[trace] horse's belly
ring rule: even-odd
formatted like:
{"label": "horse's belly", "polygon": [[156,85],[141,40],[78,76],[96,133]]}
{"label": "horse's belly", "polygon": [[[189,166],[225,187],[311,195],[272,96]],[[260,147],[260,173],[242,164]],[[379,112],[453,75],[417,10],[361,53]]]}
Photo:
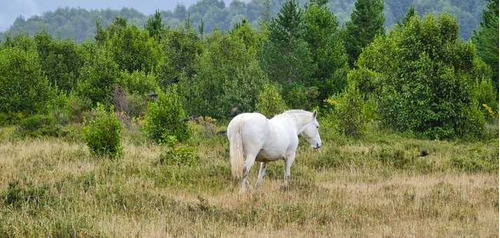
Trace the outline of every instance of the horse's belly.
{"label": "horse's belly", "polygon": [[266,162],[279,160],[284,158],[282,154],[280,153],[275,153],[264,150],[261,150],[257,156],[256,159],[256,161],[262,162]]}

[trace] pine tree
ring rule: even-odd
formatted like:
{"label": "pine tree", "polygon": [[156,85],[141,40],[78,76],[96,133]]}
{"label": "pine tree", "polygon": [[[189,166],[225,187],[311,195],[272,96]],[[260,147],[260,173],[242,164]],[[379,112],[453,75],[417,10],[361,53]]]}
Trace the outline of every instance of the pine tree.
{"label": "pine tree", "polygon": [[145,29],[149,32],[149,36],[152,37],[158,42],[160,41],[162,32],[164,27],[162,20],[161,14],[159,10],[156,10],[154,15],[150,18],[147,21],[146,26],[145,24]]}
{"label": "pine tree", "polygon": [[304,38],[309,45],[314,63],[317,67],[313,74],[309,85],[317,87],[320,94],[318,100],[320,103],[330,95],[342,91],[345,86],[345,80],[348,69],[347,56],[338,28],[338,23],[336,18],[333,14],[325,5],[325,1],[312,1],[305,10],[303,20],[305,27],[305,33]]}
{"label": "pine tree", "polygon": [[269,26],[269,41],[263,46],[262,56],[265,68],[271,80],[286,84],[300,83],[310,77],[314,67],[309,49],[303,38],[305,31],[302,21],[302,11],[295,0],[287,0],[280,11],[277,18],[272,19]]}
{"label": "pine tree", "polygon": [[481,59],[490,66],[493,72],[492,77],[494,87],[496,92],[498,92],[498,88],[499,82],[498,80],[499,76],[498,72],[499,56],[499,0],[490,0],[488,3],[486,8],[483,13],[483,18],[480,29],[474,32],[472,39],[477,48],[477,52]]}
{"label": "pine tree", "polygon": [[353,64],[361,53],[364,47],[371,43],[376,36],[384,33],[384,27],[385,19],[383,14],[384,6],[383,0],[357,0],[353,11],[351,15],[351,21],[347,23],[346,32],[346,37],[345,41],[346,49],[349,55],[349,63],[352,68]]}
{"label": "pine tree", "polygon": [[398,26],[399,24],[400,26],[406,24],[412,17],[417,16],[418,16],[418,13],[413,5],[411,5],[408,9],[408,10],[405,16],[402,20],[403,21],[398,22]]}

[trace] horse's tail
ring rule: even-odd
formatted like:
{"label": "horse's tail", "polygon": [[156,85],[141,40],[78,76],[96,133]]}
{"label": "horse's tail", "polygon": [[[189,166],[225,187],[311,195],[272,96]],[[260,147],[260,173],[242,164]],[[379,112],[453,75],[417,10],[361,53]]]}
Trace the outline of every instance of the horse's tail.
{"label": "horse's tail", "polygon": [[230,159],[232,175],[233,177],[238,179],[242,177],[243,175],[244,160],[243,149],[243,145],[241,135],[241,126],[242,122],[243,121],[240,120],[236,121],[229,139],[230,139]]}

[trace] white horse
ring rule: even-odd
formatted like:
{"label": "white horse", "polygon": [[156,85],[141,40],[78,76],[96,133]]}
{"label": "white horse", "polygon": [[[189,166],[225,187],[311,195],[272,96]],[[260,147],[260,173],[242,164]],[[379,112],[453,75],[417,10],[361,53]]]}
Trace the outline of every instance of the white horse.
{"label": "white horse", "polygon": [[244,113],[239,115],[232,119],[227,128],[227,134],[230,144],[230,158],[232,173],[233,177],[241,179],[241,193],[247,190],[248,182],[247,177],[251,168],[255,161],[261,162],[260,170],[256,184],[257,189],[259,187],[265,174],[269,162],[284,159],[285,163],[284,177],[285,187],[288,189],[290,173],[290,167],[294,161],[299,141],[298,135],[302,134],[314,149],[318,149],[321,145],[321,139],[318,131],[319,125],[318,121],[316,120],[317,112],[310,112],[302,110],[289,110],[270,119],[259,113]]}

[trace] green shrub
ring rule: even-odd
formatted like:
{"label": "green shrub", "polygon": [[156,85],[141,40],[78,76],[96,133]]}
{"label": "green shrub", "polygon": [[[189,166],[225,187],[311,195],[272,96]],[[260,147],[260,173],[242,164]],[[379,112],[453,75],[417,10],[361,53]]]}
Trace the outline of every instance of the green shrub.
{"label": "green shrub", "polygon": [[[398,27],[384,36],[379,37],[364,49],[357,62],[357,68],[350,73],[358,82],[363,94],[372,94],[377,100],[376,104],[382,124],[397,131],[432,139],[445,139],[482,136],[484,128],[484,119],[476,111],[480,110],[479,98],[474,94],[479,79],[486,77],[486,72],[479,59],[472,44],[459,40],[459,29],[457,21],[450,15],[445,13],[439,16],[427,15],[422,18],[415,16],[408,19],[405,24]],[[484,101],[491,101],[488,93],[483,93]],[[485,88],[489,85],[482,85],[483,91],[493,91]]]}
{"label": "green shrub", "polygon": [[333,114],[334,120],[337,122],[336,125],[338,131],[346,135],[353,136],[358,136],[362,134],[364,129],[365,119],[363,112],[364,105],[363,100],[359,91],[354,83],[350,83],[347,88],[345,92],[341,94],[336,98],[334,100],[335,108],[334,106]]}
{"label": "green shrub", "polygon": [[170,89],[164,94],[160,93],[158,100],[149,104],[149,108],[145,116],[145,120],[143,128],[148,138],[149,138],[159,143],[163,143],[167,141],[168,136],[175,136],[178,140],[183,141],[189,138],[189,132],[188,127],[185,121],[186,116],[179,97],[175,90],[176,89]]}
{"label": "green shrub", "polygon": [[61,127],[56,123],[56,119],[52,116],[48,115],[35,115],[25,119],[21,121],[16,131],[16,134],[22,137],[30,137],[51,136],[59,136],[62,134]]}
{"label": "green shrub", "polygon": [[318,88],[314,86],[310,87],[307,87],[300,83],[296,83],[285,87],[285,91],[284,98],[287,105],[294,109],[302,109],[309,110],[313,108],[317,105],[316,101],[317,102],[320,92]]}
{"label": "green shrub", "polygon": [[126,99],[128,102],[128,109],[126,113],[131,117],[143,117],[145,114],[147,109],[147,105],[150,100],[148,96],[142,95],[137,95],[131,94],[133,95],[128,95],[127,94]]}
{"label": "green shrub", "polygon": [[287,107],[281,96],[279,89],[275,85],[271,84],[264,84],[263,88],[259,94],[257,99],[256,110],[261,113],[268,117],[271,117],[277,114],[284,112],[287,108]]}
{"label": "green shrub", "polygon": [[498,157],[484,158],[474,157],[456,156],[458,157],[453,157],[450,161],[450,165],[453,167],[463,171],[471,172],[492,171],[498,171]]}
{"label": "green shrub", "polygon": [[83,120],[84,113],[90,109],[90,100],[78,96],[72,93],[68,95],[61,93],[48,102],[47,107],[48,113],[56,119],[57,123],[63,125],[71,122],[76,123],[81,123]]}
{"label": "green shrub", "polygon": [[42,112],[45,108],[46,103],[52,95],[52,91],[39,63],[37,52],[24,50],[17,48],[0,48],[0,113],[7,113],[24,112],[31,113]]}
{"label": "green shrub", "polygon": [[83,138],[93,155],[100,156],[116,157],[120,155],[122,149],[120,140],[121,134],[121,125],[112,109],[108,113],[102,104],[98,104],[97,109],[93,110],[94,115],[92,120],[85,123],[83,130]]}
{"label": "green shrub", "polygon": [[21,121],[28,116],[28,113],[24,112],[11,112],[3,113],[5,112],[0,112],[0,126],[14,125],[19,123]]}
{"label": "green shrub", "polygon": [[77,91],[78,95],[91,101],[92,105],[96,105],[98,103],[111,103],[113,87],[116,84],[118,76],[118,65],[113,60],[110,52],[100,48],[91,48],[89,54],[91,56],[80,70],[80,76],[77,87]]}
{"label": "green shrub", "polygon": [[177,140],[174,136],[170,136],[167,140],[167,147],[160,155],[157,163],[163,165],[169,165],[188,166],[192,166],[199,162],[199,157],[195,153],[194,149],[192,147],[185,145],[177,145]]}
{"label": "green shrub", "polygon": [[129,73],[123,70],[120,74],[119,81],[118,83],[127,90],[128,93],[132,94],[145,95],[151,91],[159,91],[159,87],[157,79],[153,74],[147,74],[141,71],[134,71],[133,73]]}
{"label": "green shrub", "polygon": [[16,208],[20,207],[24,204],[30,204],[37,207],[43,204],[44,200],[49,198],[49,189],[47,185],[36,186],[31,183],[24,184],[20,184],[17,180],[13,182],[10,182],[8,188],[1,194],[0,199],[3,204],[12,206]]}
{"label": "green shrub", "polygon": [[496,94],[493,88],[493,82],[489,79],[483,79],[478,83],[475,94],[482,111],[486,119],[490,122],[497,120],[498,116],[498,101],[496,98]]}

